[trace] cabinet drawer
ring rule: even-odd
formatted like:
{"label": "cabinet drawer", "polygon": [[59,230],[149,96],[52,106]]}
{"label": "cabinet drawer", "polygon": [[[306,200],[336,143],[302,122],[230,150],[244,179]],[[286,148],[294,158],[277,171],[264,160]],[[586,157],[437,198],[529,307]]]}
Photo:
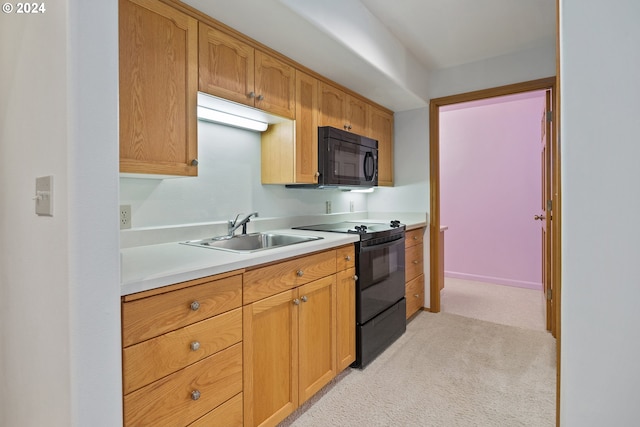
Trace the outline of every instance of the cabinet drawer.
{"label": "cabinet drawer", "polygon": [[[231,347],[125,396],[124,401],[124,423],[126,427],[139,426],[184,426],[194,421],[229,399],[242,391],[242,344],[239,343]],[[196,400],[195,392],[199,393]]]}
{"label": "cabinet drawer", "polygon": [[407,283],[405,288],[407,305],[406,306],[406,318],[408,318],[424,306],[424,274],[419,275],[419,276]]}
{"label": "cabinet drawer", "polygon": [[233,310],[146,341],[125,348],[123,352],[124,395],[137,389],[211,355],[241,341],[242,337],[242,312],[241,307]]}
{"label": "cabinet drawer", "polygon": [[123,347],[125,347],[163,334],[241,306],[242,292],[242,276],[238,275],[150,297],[123,303],[122,308]]}
{"label": "cabinet drawer", "polygon": [[336,273],[336,250],[332,250],[307,256],[244,272],[243,303],[247,304],[278,293]]}
{"label": "cabinet drawer", "polygon": [[417,228],[419,229],[414,229],[406,232],[405,237],[405,247],[408,248],[415,245],[423,243],[424,228]]}
{"label": "cabinet drawer", "polygon": [[355,267],[355,248],[353,244],[352,245],[344,246],[336,249],[336,260],[337,264],[336,269],[338,271],[342,271],[351,268]]}
{"label": "cabinet drawer", "polygon": [[405,281],[407,282],[413,279],[424,272],[423,267],[423,245],[416,245],[410,247],[406,249],[405,258]]}
{"label": "cabinet drawer", "polygon": [[243,395],[241,392],[209,413],[188,426],[189,427],[243,427]]}

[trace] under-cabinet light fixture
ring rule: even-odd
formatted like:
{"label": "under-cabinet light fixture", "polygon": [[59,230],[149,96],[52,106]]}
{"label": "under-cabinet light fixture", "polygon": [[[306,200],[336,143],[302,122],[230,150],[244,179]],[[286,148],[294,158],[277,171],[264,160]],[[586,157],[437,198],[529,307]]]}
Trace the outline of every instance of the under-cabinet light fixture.
{"label": "under-cabinet light fixture", "polygon": [[209,109],[205,107],[198,106],[197,111],[198,118],[202,120],[223,124],[227,125],[261,132],[266,130],[268,127],[267,123],[258,121],[251,119],[220,111]]}
{"label": "under-cabinet light fixture", "polygon": [[215,97],[202,93],[198,93],[198,100],[197,115],[198,119],[245,129],[261,132],[265,131],[268,127],[267,121],[262,121],[264,113],[252,108]]}

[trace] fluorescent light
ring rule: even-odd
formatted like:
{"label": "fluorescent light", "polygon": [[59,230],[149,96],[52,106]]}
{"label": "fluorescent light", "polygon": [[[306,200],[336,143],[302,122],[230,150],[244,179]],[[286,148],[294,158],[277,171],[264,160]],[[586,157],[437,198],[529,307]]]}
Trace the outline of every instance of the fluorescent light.
{"label": "fluorescent light", "polygon": [[362,189],[351,189],[351,192],[366,193],[373,193],[374,191],[374,187],[368,187],[370,188]]}
{"label": "fluorescent light", "polygon": [[197,111],[197,115],[199,119],[203,120],[251,130],[262,132],[268,128],[268,123],[236,115],[221,111],[208,108],[202,106],[198,106]]}

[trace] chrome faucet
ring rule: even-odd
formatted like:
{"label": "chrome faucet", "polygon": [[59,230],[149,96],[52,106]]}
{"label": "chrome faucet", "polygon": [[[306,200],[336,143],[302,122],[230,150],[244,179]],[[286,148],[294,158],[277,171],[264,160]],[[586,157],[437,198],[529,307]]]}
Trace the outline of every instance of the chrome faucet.
{"label": "chrome faucet", "polygon": [[239,221],[238,220],[241,214],[238,214],[234,220],[228,220],[228,235],[229,237],[233,236],[235,231],[240,227],[242,227],[242,234],[246,234],[247,230],[247,224],[252,216],[255,217],[259,217],[258,212],[253,212],[245,217],[245,218]]}

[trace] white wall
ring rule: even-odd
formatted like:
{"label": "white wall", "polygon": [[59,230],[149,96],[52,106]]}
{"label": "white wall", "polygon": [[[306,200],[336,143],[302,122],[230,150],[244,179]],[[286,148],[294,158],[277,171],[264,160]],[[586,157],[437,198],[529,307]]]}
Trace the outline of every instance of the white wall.
{"label": "white wall", "polygon": [[[90,4],[77,0],[46,3],[46,12],[39,15],[1,14],[0,19],[0,136],[0,205],[2,209],[0,222],[0,426],[115,426],[121,421],[120,397],[119,312],[117,206],[117,20],[115,1]],[[54,217],[37,217],[34,213],[35,176],[54,175]]]}
{"label": "white wall", "polygon": [[562,427],[611,425],[622,426],[637,425],[640,415],[637,396],[640,379],[639,302],[640,298],[640,229],[638,221],[640,217],[639,166],[640,104],[638,100],[640,59],[640,27],[637,23],[640,5],[636,0],[615,0],[608,2],[593,0],[562,0],[561,5],[561,141],[563,181],[562,243],[563,247],[562,290],[561,421]]}
{"label": "white wall", "polygon": [[350,201],[354,202],[354,211],[367,211],[367,193],[342,192],[334,189],[292,189],[279,185],[261,185],[261,165],[260,133],[204,122],[198,122],[198,143],[199,177],[156,179],[120,178],[120,202],[132,205],[132,227],[138,228],[224,221],[234,218],[237,213],[247,213],[258,211],[262,218],[322,214],[326,212],[325,201],[331,201],[333,213],[350,211]]}

